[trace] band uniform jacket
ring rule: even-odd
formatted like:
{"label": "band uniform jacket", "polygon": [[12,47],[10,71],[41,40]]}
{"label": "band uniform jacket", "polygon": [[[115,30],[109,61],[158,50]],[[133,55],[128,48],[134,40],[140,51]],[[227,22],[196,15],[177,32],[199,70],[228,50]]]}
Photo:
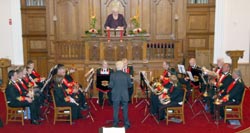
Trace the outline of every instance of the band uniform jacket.
{"label": "band uniform jacket", "polygon": [[192,84],[196,86],[198,86],[200,82],[202,82],[201,76],[202,72],[200,67],[196,65],[196,66],[193,67],[189,66],[188,71],[191,71],[193,77],[195,81],[191,81]]}
{"label": "band uniform jacket", "polygon": [[25,100],[26,94],[25,92],[24,94],[20,86],[17,85],[19,84],[12,82],[14,81],[9,81],[9,82],[6,89],[5,94],[6,92],[7,101],[13,105],[19,105],[20,102],[26,102]]}
{"label": "band uniform jacket", "polygon": [[[225,78],[224,76],[221,82],[220,79],[219,80],[217,83],[216,87],[218,87],[219,88],[221,93],[223,93],[225,90],[226,92],[226,90],[230,84],[232,81],[233,83],[233,79],[230,73],[229,73],[225,74],[225,75],[223,73],[222,76],[224,75],[225,76]],[[222,77],[221,77],[219,78],[222,78]]]}
{"label": "band uniform jacket", "polygon": [[96,83],[96,87],[101,90],[106,91],[111,89],[108,87],[110,80],[110,76],[113,72],[113,69],[109,68],[105,69],[101,68],[98,68],[96,74],[96,79],[97,77]]}
{"label": "band uniform jacket", "polygon": [[[229,91],[230,90],[226,90],[225,93],[228,93],[226,94],[230,96],[229,97],[228,102],[233,103],[239,104],[241,101],[243,96],[244,88],[245,88],[244,85],[243,81],[240,79],[238,79],[235,84],[233,88]],[[227,92],[228,91],[230,92]]]}
{"label": "band uniform jacket", "polygon": [[177,86],[174,86],[172,85],[169,90],[168,90],[171,101],[171,103],[177,103],[178,105],[178,103],[183,101],[184,91],[179,83]]}
{"label": "band uniform jacket", "polygon": [[125,73],[120,70],[117,71],[111,74],[110,80],[109,87],[112,88],[112,101],[129,101],[128,88],[131,88],[132,86],[131,79],[129,75]]}

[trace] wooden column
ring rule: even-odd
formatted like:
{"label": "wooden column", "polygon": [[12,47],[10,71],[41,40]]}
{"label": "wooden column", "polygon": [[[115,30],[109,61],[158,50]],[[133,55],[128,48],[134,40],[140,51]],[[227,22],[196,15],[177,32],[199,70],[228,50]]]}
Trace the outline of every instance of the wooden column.
{"label": "wooden column", "polygon": [[239,58],[243,58],[243,56],[244,50],[236,50],[234,51],[226,51],[226,55],[227,53],[228,57],[229,55],[232,61],[232,70],[231,68],[232,72],[235,68],[238,68],[238,62]]}
{"label": "wooden column", "polygon": [[5,89],[7,84],[8,78],[8,67],[12,66],[11,65],[11,61],[9,59],[1,58],[0,61],[0,67],[2,70],[2,76],[3,80],[2,78],[2,83],[1,87],[4,89]]}

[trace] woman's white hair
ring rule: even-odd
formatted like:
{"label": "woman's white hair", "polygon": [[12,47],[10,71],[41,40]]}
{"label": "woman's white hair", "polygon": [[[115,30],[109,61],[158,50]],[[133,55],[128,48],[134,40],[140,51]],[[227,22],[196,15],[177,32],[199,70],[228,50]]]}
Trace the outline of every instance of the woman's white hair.
{"label": "woman's white hair", "polygon": [[117,61],[116,64],[116,69],[118,70],[122,70],[124,65],[122,61]]}

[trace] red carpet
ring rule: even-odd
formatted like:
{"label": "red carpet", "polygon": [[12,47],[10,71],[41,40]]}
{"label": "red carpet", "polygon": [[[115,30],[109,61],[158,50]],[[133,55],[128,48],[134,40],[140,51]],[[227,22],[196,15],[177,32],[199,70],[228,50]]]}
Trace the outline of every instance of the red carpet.
{"label": "red carpet", "polygon": [[[209,113],[210,122],[208,123],[205,117],[202,115],[197,116],[195,119],[191,120],[192,114],[190,109],[187,104],[185,107],[185,114],[186,124],[181,124],[171,123],[167,126],[165,125],[165,121],[161,121],[158,126],[153,119],[154,118],[149,117],[145,122],[146,123],[141,124],[141,120],[144,118],[143,113],[143,105],[137,108],[133,107],[137,104],[129,105],[129,116],[131,124],[131,128],[126,131],[128,133],[164,133],[168,132],[179,133],[198,133],[196,132],[205,133],[233,133],[241,130],[246,128],[250,126],[250,107],[249,109],[250,104],[249,99],[250,101],[250,92],[247,90],[243,108],[245,109],[243,110],[244,118],[244,122],[241,127],[237,129],[233,129],[229,128],[227,124],[222,121],[221,120],[218,129],[211,118],[211,116]],[[73,132],[78,131],[76,132],[93,133],[98,133],[100,127],[106,126],[107,127],[111,126],[111,124],[106,124],[106,121],[112,119],[112,106],[105,106],[103,110],[98,106],[98,111],[91,110],[95,120],[93,124],[90,119],[83,120],[79,120],[75,121],[75,124],[71,126],[67,123],[61,122],[56,123],[56,125],[52,125],[53,117],[53,113],[50,113],[49,124],[44,120],[40,126],[30,125],[29,121],[25,121],[25,125],[23,126],[19,123],[12,122],[7,125],[4,125],[4,128],[0,128],[0,133],[40,133],[55,132],[66,133]],[[5,123],[5,107],[4,100],[2,92],[0,95],[0,116]],[[198,109],[198,105],[196,105],[195,109]]]}

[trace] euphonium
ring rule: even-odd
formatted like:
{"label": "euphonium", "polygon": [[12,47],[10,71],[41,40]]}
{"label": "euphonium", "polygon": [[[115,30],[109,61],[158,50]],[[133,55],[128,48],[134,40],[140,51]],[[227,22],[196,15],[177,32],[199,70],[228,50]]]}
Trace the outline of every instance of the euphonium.
{"label": "euphonium", "polygon": [[164,89],[164,88],[160,82],[157,82],[153,83],[152,87],[153,85],[155,95],[158,95],[162,94],[162,93]]}

